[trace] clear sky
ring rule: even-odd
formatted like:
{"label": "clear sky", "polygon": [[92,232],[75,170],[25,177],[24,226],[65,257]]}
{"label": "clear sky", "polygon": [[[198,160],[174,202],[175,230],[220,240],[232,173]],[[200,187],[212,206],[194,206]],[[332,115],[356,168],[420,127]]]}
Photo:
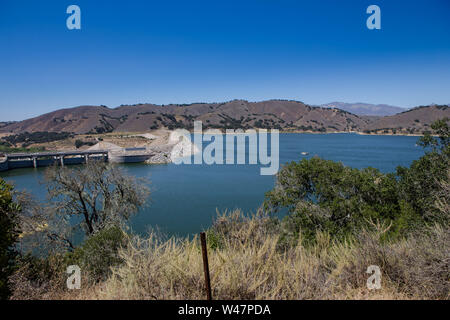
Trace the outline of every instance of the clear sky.
{"label": "clear sky", "polygon": [[[300,100],[310,104],[320,104],[334,101],[383,103],[406,107],[435,103],[450,103],[450,0],[407,1],[393,0],[289,1],[281,0],[199,1],[195,0],[173,1],[168,0],[150,1],[75,0],[39,1],[0,0],[0,121],[24,119],[61,108],[82,105],[106,105],[110,107],[145,102],[158,104],[225,101],[236,99],[255,101],[275,98]],[[66,9],[71,3],[81,7],[81,30],[68,30],[66,26]],[[366,7],[376,3],[381,9],[381,30],[369,30],[366,26]]]}

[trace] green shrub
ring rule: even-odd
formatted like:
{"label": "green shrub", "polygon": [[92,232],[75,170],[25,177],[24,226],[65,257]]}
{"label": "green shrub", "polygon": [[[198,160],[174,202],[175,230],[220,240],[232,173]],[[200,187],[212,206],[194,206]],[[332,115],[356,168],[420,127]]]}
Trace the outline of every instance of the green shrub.
{"label": "green shrub", "polygon": [[111,266],[116,266],[121,264],[122,260],[117,253],[119,248],[126,245],[127,241],[126,234],[118,227],[110,227],[112,228],[102,230],[88,238],[81,246],[76,248],[72,253],[68,254],[68,264],[78,265],[84,274],[92,281],[97,281],[104,280],[110,273]]}
{"label": "green shrub", "polygon": [[77,149],[83,146],[84,144],[82,140],[77,139],[75,142],[75,146]]}
{"label": "green shrub", "polygon": [[395,220],[396,214],[400,210],[400,205],[396,196],[396,182],[394,174],[384,174],[373,168],[367,168],[360,170],[344,166],[344,164],[318,158],[313,158],[290,163],[286,165],[279,171],[275,188],[266,194],[265,209],[272,211],[287,209],[291,214],[295,214],[292,218],[288,218],[297,230],[301,227],[308,234],[313,235],[318,231],[325,231],[337,237],[341,237],[365,225],[367,219],[382,219]]}
{"label": "green shrub", "polygon": [[27,299],[51,299],[67,293],[66,281],[68,277],[66,270],[69,265],[76,265],[80,267],[81,271],[81,282],[82,288],[86,288],[93,284],[107,279],[111,272],[111,267],[120,265],[123,260],[119,257],[118,252],[119,248],[124,247],[127,242],[126,236],[120,228],[115,227],[101,231],[88,238],[81,246],[76,248],[73,252],[61,253],[57,253],[46,256],[36,256],[29,253],[22,256],[18,256],[16,260],[16,266],[13,274],[9,278],[13,292],[11,298],[20,300]]}
{"label": "green shrub", "polygon": [[17,258],[16,263],[17,263],[15,272],[10,277],[10,281],[12,289],[12,294],[11,299],[16,300],[30,300],[45,299],[50,295],[55,296],[66,291],[66,282],[67,276],[66,271],[67,265],[64,256],[60,254],[49,255],[48,257],[38,257],[31,254],[26,254]]}
{"label": "green shrub", "polygon": [[94,145],[96,143],[89,141],[90,142],[86,142],[78,139],[75,142],[75,146],[77,149],[85,145],[90,146]]}
{"label": "green shrub", "polygon": [[20,210],[20,206],[14,203],[11,192],[13,187],[0,178],[0,299],[6,299],[10,294],[10,289],[8,283],[8,278],[13,271],[14,267],[14,260],[17,254],[14,246],[18,238],[19,232],[19,226],[17,214]]}

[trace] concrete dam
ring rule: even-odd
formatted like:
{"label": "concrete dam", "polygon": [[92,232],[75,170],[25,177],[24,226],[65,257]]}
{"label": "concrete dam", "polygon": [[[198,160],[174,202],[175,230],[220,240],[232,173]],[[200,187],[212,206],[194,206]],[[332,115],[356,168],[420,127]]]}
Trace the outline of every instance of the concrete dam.
{"label": "concrete dam", "polygon": [[90,161],[99,161],[119,163],[129,163],[144,162],[152,155],[144,153],[138,154],[134,152],[126,153],[128,152],[111,152],[107,150],[89,150],[87,151],[74,151],[52,152],[26,153],[16,153],[4,155],[3,160],[0,156],[0,172],[18,168],[33,168],[49,166],[56,164],[63,166],[68,165],[84,164]]}

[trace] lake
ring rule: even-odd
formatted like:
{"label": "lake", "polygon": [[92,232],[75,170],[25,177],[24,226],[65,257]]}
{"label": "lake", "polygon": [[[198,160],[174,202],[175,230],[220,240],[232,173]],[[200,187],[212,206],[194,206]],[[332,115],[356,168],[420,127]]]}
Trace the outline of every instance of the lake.
{"label": "lake", "polygon": [[[122,166],[129,174],[150,180],[151,195],[148,206],[131,219],[131,229],[140,234],[146,233],[149,227],[158,227],[161,231],[171,235],[187,236],[201,231],[210,226],[217,210],[221,211],[239,208],[247,213],[256,211],[263,201],[265,193],[274,187],[275,176],[260,176],[260,165],[181,165],[169,164],[159,165],[137,164],[123,164]],[[280,164],[312,157],[316,155],[324,159],[338,161],[355,168],[374,167],[384,172],[393,172],[397,166],[409,166],[413,160],[420,158],[423,154],[422,148],[416,146],[417,137],[401,136],[375,136],[352,134],[280,134]],[[0,174],[6,181],[14,183],[17,190],[25,189],[38,198],[45,199],[45,187],[40,184],[45,168],[33,169],[17,169]],[[302,156],[300,152],[308,152],[308,156]]]}

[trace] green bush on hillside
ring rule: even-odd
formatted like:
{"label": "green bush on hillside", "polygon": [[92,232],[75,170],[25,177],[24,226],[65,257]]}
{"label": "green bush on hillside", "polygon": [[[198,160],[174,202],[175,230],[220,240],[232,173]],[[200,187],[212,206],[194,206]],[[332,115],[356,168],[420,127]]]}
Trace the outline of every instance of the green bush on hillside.
{"label": "green bush on hillside", "polygon": [[5,142],[6,141],[11,144],[15,145],[21,143],[27,146],[34,143],[46,143],[66,139],[74,135],[68,132],[31,132],[33,133],[26,132],[22,133],[6,136],[2,138]]}
{"label": "green bush on hillside", "polygon": [[111,273],[111,267],[120,265],[123,261],[118,252],[121,247],[125,247],[127,243],[127,238],[123,231],[116,227],[111,228],[103,230],[91,236],[81,245],[72,252],[61,253],[57,253],[47,256],[36,256],[29,253],[17,257],[15,271],[9,278],[13,291],[12,299],[43,299],[50,295],[55,296],[64,295],[67,291],[66,281],[68,276],[66,272],[68,265],[76,265],[80,267],[81,273],[81,284],[83,289],[100,281],[106,280]]}
{"label": "green bush on hillside", "polygon": [[76,248],[73,252],[67,255],[67,265],[71,264],[78,265],[84,274],[86,274],[91,281],[97,281],[104,280],[110,273],[110,267],[120,265],[123,261],[118,255],[118,249],[126,245],[127,241],[126,235],[119,227],[115,226],[108,229],[104,229],[89,237],[81,246]]}
{"label": "green bush on hillside", "polygon": [[7,184],[4,180],[0,178],[0,299],[5,299],[10,295],[10,291],[8,283],[8,278],[14,270],[14,260],[17,254],[17,253],[14,247],[19,235],[19,223],[17,214],[20,210],[20,206],[14,203],[11,193],[13,189],[11,185]]}
{"label": "green bush on hillside", "polygon": [[275,188],[266,194],[265,208],[274,212],[285,207],[291,213],[284,221],[294,225],[292,232],[298,232],[299,227],[311,237],[318,231],[325,231],[337,237],[341,237],[365,225],[367,221],[380,219],[394,221],[401,209],[400,201],[396,195],[396,180],[394,174],[384,174],[373,168],[368,168],[360,170],[344,166],[343,164],[318,158],[304,159],[297,163],[293,162],[284,166],[277,176],[277,182]]}

